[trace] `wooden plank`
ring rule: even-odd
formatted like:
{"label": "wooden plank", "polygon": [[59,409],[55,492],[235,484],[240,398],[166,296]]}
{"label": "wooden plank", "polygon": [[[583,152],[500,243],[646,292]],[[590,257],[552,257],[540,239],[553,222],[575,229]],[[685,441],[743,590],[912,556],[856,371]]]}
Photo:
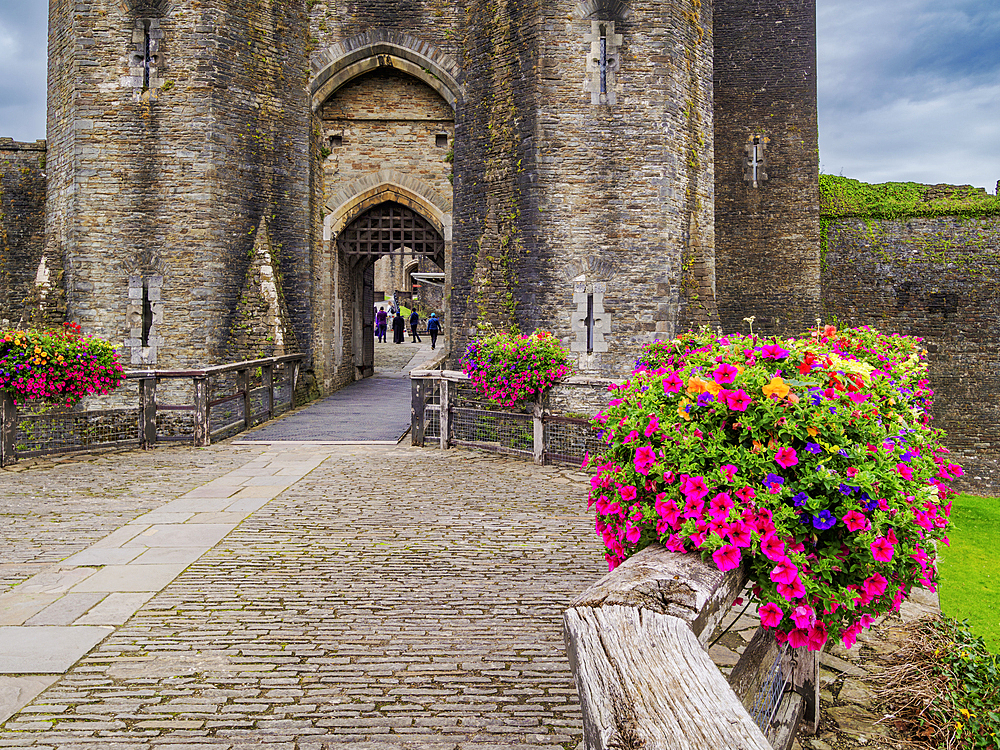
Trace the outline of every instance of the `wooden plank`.
{"label": "wooden plank", "polygon": [[450,447],[449,443],[451,428],[451,403],[449,382],[446,378],[439,381],[440,407],[440,447],[443,451]]}
{"label": "wooden plank", "polygon": [[584,726],[586,750],[605,750],[609,748],[636,748],[655,750],[772,750],[769,742],[744,709],[723,676],[704,650],[690,626],[690,617],[679,617],[630,606],[604,604],[598,607],[577,606],[564,613],[564,630],[568,653],[580,697]]}
{"label": "wooden plank", "polygon": [[545,447],[544,436],[543,407],[540,400],[536,400],[533,405],[533,449],[534,463],[540,465],[544,463]]}
{"label": "wooden plank", "polygon": [[139,437],[141,448],[150,450],[156,443],[156,388],[157,382],[156,378],[144,378],[139,382],[140,408]]}
{"label": "wooden plank", "polygon": [[11,394],[7,391],[1,391],[0,396],[0,466],[12,465],[18,461],[15,449],[16,436],[18,420],[17,407]]}
{"label": "wooden plank", "polygon": [[424,379],[413,378],[411,375],[411,445],[423,447],[424,441],[425,428],[424,419],[424,415],[426,399],[425,394],[426,385]]}
{"label": "wooden plank", "polygon": [[194,378],[194,433],[193,442],[196,447],[206,447],[210,445],[211,439],[209,428],[208,383],[208,378]]}
{"label": "wooden plank", "polygon": [[767,678],[782,648],[775,638],[773,632],[758,627],[755,633],[729,676],[729,683],[748,711],[752,706],[757,691]]}
{"label": "wooden plank", "polygon": [[799,725],[803,720],[806,704],[805,698],[794,692],[788,692],[783,697],[773,722],[775,728],[773,734],[772,745],[775,750],[790,750],[796,736]]}
{"label": "wooden plank", "polygon": [[673,616],[685,621],[703,644],[707,643],[718,624],[727,613],[732,602],[745,585],[747,574],[743,566],[723,574],[712,561],[706,562],[697,555],[671,552],[660,545],[652,545],[632,557],[588,588],[571,603],[571,607],[597,607],[611,605],[627,606]]}

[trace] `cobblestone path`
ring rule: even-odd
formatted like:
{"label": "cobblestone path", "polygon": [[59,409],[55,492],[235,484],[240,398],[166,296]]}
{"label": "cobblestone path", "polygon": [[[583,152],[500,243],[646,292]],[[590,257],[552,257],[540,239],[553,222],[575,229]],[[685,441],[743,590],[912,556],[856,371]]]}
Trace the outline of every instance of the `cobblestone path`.
{"label": "cobblestone path", "polygon": [[133,451],[26,461],[0,473],[0,594],[42,570],[86,548],[142,514],[245,463],[259,453],[261,449],[215,446],[197,451],[181,447],[162,447],[150,453]]}
{"label": "cobblestone path", "polygon": [[[569,599],[606,570],[585,504],[585,477],[553,466],[542,468],[469,452],[403,448],[297,446],[296,454],[330,455],[324,463],[254,513],[3,727],[0,746],[135,748],[316,748],[399,749],[577,748],[581,738],[579,711],[562,641],[561,614]],[[236,446],[218,446],[213,461],[240,455]]]}

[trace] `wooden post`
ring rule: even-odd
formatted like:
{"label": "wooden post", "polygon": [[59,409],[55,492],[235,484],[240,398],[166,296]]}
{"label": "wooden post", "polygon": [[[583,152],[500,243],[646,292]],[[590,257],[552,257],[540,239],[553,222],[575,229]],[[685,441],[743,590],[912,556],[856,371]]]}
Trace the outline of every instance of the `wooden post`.
{"label": "wooden post", "polygon": [[422,378],[411,378],[411,445],[422,447],[424,443],[425,424],[424,419],[424,414],[426,401],[425,396],[425,380]]}
{"label": "wooden post", "polygon": [[266,408],[267,420],[273,419],[275,414],[274,403],[273,368],[271,364],[262,365],[262,383],[265,390],[265,397],[267,400]]}
{"label": "wooden post", "polygon": [[194,393],[194,445],[198,447],[207,447],[211,443],[208,401],[208,377],[196,377],[193,379]]}
{"label": "wooden post", "polygon": [[534,464],[541,465],[544,463],[545,455],[543,412],[543,408],[540,394],[533,405],[533,436]]}
{"label": "wooden post", "polygon": [[820,667],[820,651],[809,651],[805,647],[794,650],[795,664],[792,679],[795,689],[803,698],[805,703],[803,719],[803,725],[809,733],[816,734],[818,730],[820,701],[819,697],[820,687],[819,671]]}
{"label": "wooden post", "polygon": [[691,555],[672,553],[655,544],[632,557],[575,599],[564,615],[564,630],[567,652],[580,698],[586,750],[621,747],[669,750],[676,747],[691,750],[772,750],[770,744],[705,651],[705,644],[747,579],[744,567],[723,573],[712,564]]}
{"label": "wooden post", "polygon": [[250,373],[249,369],[241,369],[237,371],[236,380],[236,389],[238,394],[242,394],[242,400],[244,415],[244,431],[249,430],[252,426],[252,409],[250,391]]}
{"label": "wooden post", "polygon": [[156,441],[156,394],[157,378],[140,378],[139,385],[140,404],[139,425],[139,434],[140,446],[144,449],[151,449]]}
{"label": "wooden post", "polygon": [[448,380],[443,377],[439,380],[440,396],[440,448],[444,450],[449,448],[450,439],[451,405],[450,389]]}
{"label": "wooden post", "polygon": [[2,391],[2,407],[0,407],[0,467],[5,467],[17,462],[15,446],[18,419],[16,405],[12,396],[8,391]]}

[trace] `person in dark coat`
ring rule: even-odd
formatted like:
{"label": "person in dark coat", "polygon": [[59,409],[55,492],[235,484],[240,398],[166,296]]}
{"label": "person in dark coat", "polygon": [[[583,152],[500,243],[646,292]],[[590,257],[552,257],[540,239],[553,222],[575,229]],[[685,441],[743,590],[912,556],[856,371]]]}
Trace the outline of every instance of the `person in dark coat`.
{"label": "person in dark coat", "polygon": [[405,330],[405,321],[401,314],[397,311],[392,323],[395,344],[403,343]]}
{"label": "person in dark coat", "polygon": [[420,320],[420,317],[416,309],[413,309],[409,318],[409,324],[411,335],[411,343],[422,343],[422,340],[418,332],[418,328]]}
{"label": "person in dark coat", "polygon": [[431,337],[432,349],[436,349],[436,343],[440,330],[440,324],[435,312],[431,314],[427,324],[427,330]]}

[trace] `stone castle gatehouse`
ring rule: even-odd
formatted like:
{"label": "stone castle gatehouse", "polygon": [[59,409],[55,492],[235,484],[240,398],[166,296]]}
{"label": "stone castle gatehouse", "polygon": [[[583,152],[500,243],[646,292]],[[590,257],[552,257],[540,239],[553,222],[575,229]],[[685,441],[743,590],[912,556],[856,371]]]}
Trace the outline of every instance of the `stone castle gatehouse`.
{"label": "stone castle gatehouse", "polygon": [[453,357],[482,323],[551,329],[571,347],[581,370],[608,375],[624,371],[640,345],[699,323],[735,325],[751,310],[765,330],[809,324],[819,308],[819,274],[814,2],[810,0],[656,0],[554,0],[542,3],[507,0],[335,3],[324,0],[92,0],[86,3],[53,0],[50,7],[48,142],[5,146],[24,173],[16,184],[22,221],[5,260],[19,271],[3,278],[4,316],[10,321],[68,319],[123,346],[133,366],[188,367],[296,349],[307,352],[318,387],[327,392],[373,372],[372,310],[376,289],[413,291],[413,276],[445,279],[438,300]]}

